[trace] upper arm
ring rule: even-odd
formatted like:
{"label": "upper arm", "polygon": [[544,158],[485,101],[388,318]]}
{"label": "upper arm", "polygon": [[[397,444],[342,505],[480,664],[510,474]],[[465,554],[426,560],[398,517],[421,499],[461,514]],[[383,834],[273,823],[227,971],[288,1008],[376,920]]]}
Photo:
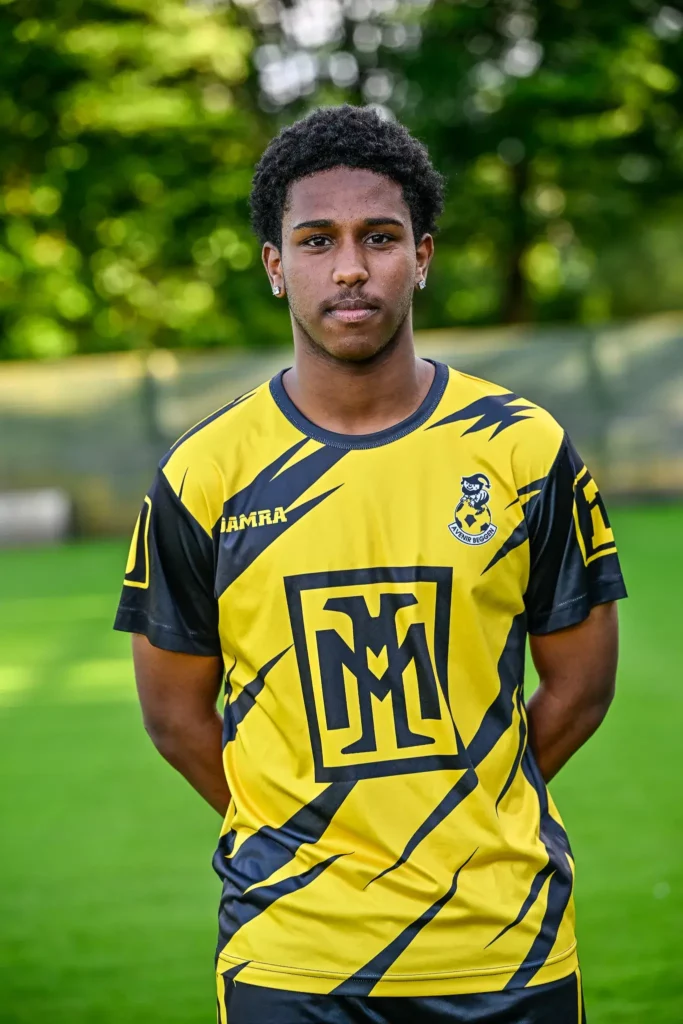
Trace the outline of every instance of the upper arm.
{"label": "upper arm", "polygon": [[530,647],[533,661],[538,673],[541,684],[548,693],[561,697],[564,703],[608,704],[614,692],[618,652],[618,620],[616,603],[610,602],[595,606],[581,623],[552,633],[530,636]]}
{"label": "upper arm", "polygon": [[192,721],[212,716],[216,710],[216,702],[221,686],[223,665],[221,657],[196,655],[161,649],[152,645],[145,635],[134,634],[132,639],[135,676],[145,724],[150,732],[157,735],[172,731]]}

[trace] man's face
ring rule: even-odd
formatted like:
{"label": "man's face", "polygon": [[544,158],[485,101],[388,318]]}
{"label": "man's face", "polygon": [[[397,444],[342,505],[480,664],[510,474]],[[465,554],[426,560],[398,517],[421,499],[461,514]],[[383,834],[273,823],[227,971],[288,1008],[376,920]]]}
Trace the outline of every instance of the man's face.
{"label": "man's face", "polygon": [[302,332],[314,345],[336,359],[357,362],[373,358],[390,343],[410,315],[413,292],[418,281],[424,276],[433,250],[432,236],[426,235],[416,248],[409,211],[400,186],[389,178],[367,170],[337,167],[292,183],[283,219],[281,252],[267,244],[264,248],[264,261],[272,281],[286,288],[295,334]]}

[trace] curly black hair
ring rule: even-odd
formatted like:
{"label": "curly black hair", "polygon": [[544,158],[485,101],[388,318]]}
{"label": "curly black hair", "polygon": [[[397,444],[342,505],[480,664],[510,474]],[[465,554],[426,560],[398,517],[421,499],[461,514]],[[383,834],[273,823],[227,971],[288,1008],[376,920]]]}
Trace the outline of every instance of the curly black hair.
{"label": "curly black hair", "polygon": [[443,206],[444,180],[432,165],[426,148],[399,123],[384,119],[372,108],[347,105],[316,109],[307,116],[281,131],[269,144],[256,167],[250,198],[252,225],[261,243],[268,241],[280,247],[282,222],[290,183],[315,173],[340,166],[366,169],[388,177],[400,185],[410,213],[415,238],[418,242],[426,232],[433,233]]}

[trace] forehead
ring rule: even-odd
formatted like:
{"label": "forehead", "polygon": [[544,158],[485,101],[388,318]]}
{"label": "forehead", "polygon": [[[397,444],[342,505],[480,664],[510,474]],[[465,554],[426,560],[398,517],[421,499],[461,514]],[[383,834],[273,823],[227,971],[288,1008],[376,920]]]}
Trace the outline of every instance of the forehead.
{"label": "forehead", "polygon": [[292,183],[289,188],[287,202],[284,213],[284,222],[291,225],[308,220],[329,220],[339,223],[386,216],[409,221],[409,211],[404,199],[401,186],[390,178],[366,169],[337,167],[316,173]]}

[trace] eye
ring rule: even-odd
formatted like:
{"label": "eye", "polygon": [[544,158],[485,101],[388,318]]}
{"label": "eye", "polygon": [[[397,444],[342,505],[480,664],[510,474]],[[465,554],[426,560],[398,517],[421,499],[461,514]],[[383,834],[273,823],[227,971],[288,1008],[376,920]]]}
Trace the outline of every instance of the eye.
{"label": "eye", "polygon": [[378,245],[385,244],[394,240],[394,236],[383,232],[375,232],[367,237],[366,241],[374,245]]}
{"label": "eye", "polygon": [[302,241],[301,245],[306,247],[315,248],[322,248],[327,246],[327,244],[331,242],[330,236],[318,235],[307,237]]}

